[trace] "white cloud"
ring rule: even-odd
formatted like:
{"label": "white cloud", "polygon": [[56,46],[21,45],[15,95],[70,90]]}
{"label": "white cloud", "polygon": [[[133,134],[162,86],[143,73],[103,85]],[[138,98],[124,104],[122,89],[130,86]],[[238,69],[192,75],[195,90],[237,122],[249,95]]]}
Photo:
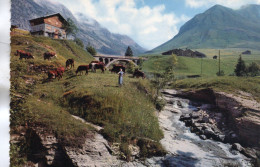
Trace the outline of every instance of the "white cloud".
{"label": "white cloud", "polygon": [[260,0],[185,0],[186,7],[187,6],[188,6],[192,8],[207,7],[209,7],[215,4],[219,4],[224,6],[236,9],[240,8],[242,5],[251,4],[260,4]]}
{"label": "white cloud", "polygon": [[[185,15],[178,17],[173,13],[164,14],[165,6],[163,5],[158,5],[154,7],[150,7],[144,4],[140,9],[136,7],[136,0],[76,0],[71,3],[69,1],[64,1],[58,0],[65,5],[74,13],[81,12],[95,19],[103,26],[109,29],[111,32],[116,33],[124,34],[129,36],[142,46],[148,49],[151,49],[165,42],[171,38],[178,33],[177,24],[187,21],[189,18]],[[141,1],[143,4],[143,0],[138,0]]]}

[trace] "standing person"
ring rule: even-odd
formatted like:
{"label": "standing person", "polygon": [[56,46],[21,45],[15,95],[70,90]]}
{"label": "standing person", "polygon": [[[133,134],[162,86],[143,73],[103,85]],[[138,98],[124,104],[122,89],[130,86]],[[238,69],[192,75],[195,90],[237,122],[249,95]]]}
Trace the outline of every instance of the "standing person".
{"label": "standing person", "polygon": [[119,76],[118,81],[120,88],[122,86],[123,82],[123,76],[124,72],[123,72],[121,67],[119,73],[118,71]]}

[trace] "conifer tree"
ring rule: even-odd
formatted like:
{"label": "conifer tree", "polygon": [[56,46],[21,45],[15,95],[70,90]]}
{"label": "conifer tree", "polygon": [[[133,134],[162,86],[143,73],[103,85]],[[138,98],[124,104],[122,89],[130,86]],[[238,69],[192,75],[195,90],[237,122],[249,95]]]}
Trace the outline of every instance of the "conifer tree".
{"label": "conifer tree", "polygon": [[133,54],[132,50],[129,45],[125,53],[125,56],[131,56],[132,58]]}
{"label": "conifer tree", "polygon": [[244,61],[241,56],[240,54],[238,61],[238,63],[237,64],[234,73],[235,71],[236,76],[245,76],[247,72],[246,66]]}

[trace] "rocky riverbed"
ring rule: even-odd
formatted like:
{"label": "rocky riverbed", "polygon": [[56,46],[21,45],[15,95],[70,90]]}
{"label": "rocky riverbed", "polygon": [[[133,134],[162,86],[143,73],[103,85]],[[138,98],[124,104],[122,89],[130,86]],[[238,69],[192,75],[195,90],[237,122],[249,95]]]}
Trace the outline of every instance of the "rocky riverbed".
{"label": "rocky riverbed", "polygon": [[161,140],[161,143],[170,154],[163,158],[164,166],[181,166],[181,167],[198,166],[252,166],[250,159],[246,157],[237,151],[237,152],[232,151],[230,144],[224,144],[224,143],[208,139],[206,140],[202,139],[197,135],[191,132],[189,128],[185,126],[185,123],[179,120],[181,115],[190,114],[197,111],[202,108],[208,105],[196,103],[186,99],[180,98],[174,96],[175,92],[174,90],[166,90],[164,93],[164,98],[167,102],[164,110],[159,113],[159,119],[161,127],[164,132],[164,139]]}

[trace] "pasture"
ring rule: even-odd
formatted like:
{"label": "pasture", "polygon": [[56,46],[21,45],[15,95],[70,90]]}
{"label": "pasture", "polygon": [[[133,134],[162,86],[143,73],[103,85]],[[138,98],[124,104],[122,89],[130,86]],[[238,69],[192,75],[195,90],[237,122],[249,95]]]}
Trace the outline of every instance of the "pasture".
{"label": "pasture", "polygon": [[[213,59],[214,54],[218,56],[218,50],[214,49],[201,49],[197,50],[206,54],[208,58],[199,59],[201,58],[196,58],[184,57],[178,56],[178,63],[175,70],[175,74],[177,78],[184,78],[188,75],[200,75],[204,77],[215,77],[218,70],[219,60]],[[224,71],[225,75],[232,75],[236,66],[239,55],[243,49],[237,49],[233,50],[227,49],[225,50],[221,50],[221,59],[220,63],[221,69]],[[161,72],[170,65],[169,61],[171,56],[155,55],[144,55],[150,59],[143,63],[143,70],[149,73],[156,72]],[[252,51],[252,55],[242,55],[242,59],[244,60],[247,65],[253,62],[260,64],[260,51]],[[201,71],[201,66],[202,68],[202,74]]]}

